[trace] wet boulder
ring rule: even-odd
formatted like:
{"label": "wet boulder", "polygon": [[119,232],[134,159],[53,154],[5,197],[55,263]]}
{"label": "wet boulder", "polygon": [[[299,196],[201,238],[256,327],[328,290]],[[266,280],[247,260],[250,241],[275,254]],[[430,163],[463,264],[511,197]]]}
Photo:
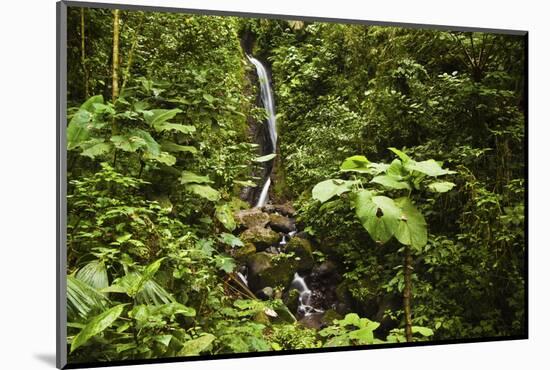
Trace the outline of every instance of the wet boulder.
{"label": "wet boulder", "polygon": [[319,278],[332,277],[331,275],[332,275],[336,274],[337,270],[337,266],[333,261],[327,260],[316,266],[313,270],[313,275]]}
{"label": "wet boulder", "polygon": [[264,252],[259,252],[248,257],[247,265],[248,269],[248,278],[249,286],[252,291],[256,292],[266,287],[287,287],[291,282],[297,267],[297,262],[293,259],[281,259],[276,257],[277,255]]}
{"label": "wet boulder", "polygon": [[314,312],[309,315],[303,316],[299,321],[300,324],[305,327],[318,330],[324,327],[323,317],[323,313]]}
{"label": "wet boulder", "polygon": [[291,217],[295,216],[296,212],[294,208],[290,202],[286,202],[288,203],[280,204],[271,204],[267,205],[262,208],[265,212],[272,213],[277,213],[281,214],[285,216]]}
{"label": "wet boulder", "polygon": [[288,233],[295,230],[295,223],[293,219],[274,213],[269,215],[269,226],[274,230],[285,233]]}
{"label": "wet boulder", "polygon": [[248,209],[239,211],[234,213],[234,218],[237,224],[242,228],[264,227],[268,224],[270,219],[268,214],[263,212],[257,208]]}
{"label": "wet boulder", "polygon": [[278,233],[270,229],[265,228],[260,226],[256,226],[246,230],[240,234],[240,238],[245,244],[250,243],[254,245],[257,250],[261,251],[273,245],[278,244],[280,237]]}

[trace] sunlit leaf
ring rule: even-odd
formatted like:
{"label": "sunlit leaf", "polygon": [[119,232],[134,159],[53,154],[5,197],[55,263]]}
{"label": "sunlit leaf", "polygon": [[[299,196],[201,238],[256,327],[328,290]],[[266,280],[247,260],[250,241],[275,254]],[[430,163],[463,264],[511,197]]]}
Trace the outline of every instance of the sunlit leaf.
{"label": "sunlit leaf", "polygon": [[431,191],[436,192],[442,193],[450,191],[455,185],[454,183],[450,182],[435,182],[428,184],[428,187]]}
{"label": "sunlit leaf", "polygon": [[214,335],[207,333],[199,337],[188,341],[183,344],[183,348],[178,352],[178,356],[189,356],[198,355],[203,352],[209,349],[212,343],[216,338]]}
{"label": "sunlit leaf", "polygon": [[395,232],[395,236],[399,242],[419,250],[427,243],[427,224],[422,214],[416,208],[408,197],[403,197],[396,200],[395,202],[401,210],[401,214],[399,217],[399,223],[396,231]]}
{"label": "sunlit leaf", "polygon": [[228,231],[233,231],[236,227],[236,223],[233,217],[232,211],[231,207],[227,204],[223,204],[223,205],[216,207],[215,215],[217,219],[221,222]]}
{"label": "sunlit leaf", "polygon": [[372,239],[380,243],[384,243],[391,239],[397,229],[401,212],[392,199],[384,196],[372,196],[372,193],[366,190],[362,190],[356,194],[355,203],[356,214],[363,226],[369,233]]}
{"label": "sunlit leaf", "polygon": [[75,336],[72,342],[70,352],[72,352],[81,346],[85,344],[94,336],[102,332],[107,328],[114,323],[123,312],[124,308],[127,304],[122,304],[114,307],[96,316],[88,322],[84,328]]}
{"label": "sunlit leaf", "polygon": [[196,184],[208,183],[212,183],[208,176],[204,176],[198,175],[190,171],[182,171],[180,178],[180,183],[183,184],[198,183]]}
{"label": "sunlit leaf", "polygon": [[187,183],[186,188],[187,189],[193,193],[202,197],[210,201],[218,201],[220,198],[220,194],[218,191],[207,185],[192,184],[188,184]]}
{"label": "sunlit leaf", "polygon": [[263,156],[252,159],[256,162],[266,162],[271,160],[276,157],[276,153],[273,153]]}
{"label": "sunlit leaf", "polygon": [[410,186],[405,182],[396,180],[394,177],[387,175],[381,175],[374,177],[371,181],[371,182],[379,184],[389,189],[410,189]]}
{"label": "sunlit leaf", "polygon": [[356,184],[356,181],[350,181],[342,180],[330,179],[319,183],[312,189],[312,197],[322,202],[323,203],[335,196],[340,195],[351,190],[353,185]]}
{"label": "sunlit leaf", "polygon": [[344,160],[340,167],[341,172],[342,171],[366,172],[370,171],[369,170],[369,162],[365,156],[357,155],[355,156],[349,157]]}

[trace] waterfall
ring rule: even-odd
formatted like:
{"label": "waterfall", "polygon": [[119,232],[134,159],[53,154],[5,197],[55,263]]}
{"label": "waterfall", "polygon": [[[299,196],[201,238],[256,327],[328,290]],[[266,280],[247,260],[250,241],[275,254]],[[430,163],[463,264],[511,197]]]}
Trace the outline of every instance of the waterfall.
{"label": "waterfall", "polygon": [[266,182],[265,182],[263,187],[259,198],[255,207],[260,207],[264,206],[267,202],[268,195],[268,191],[271,183],[271,179],[268,175]]}
{"label": "waterfall", "polygon": [[310,302],[311,300],[311,296],[312,292],[308,287],[304,279],[298,273],[294,273],[294,278],[291,284],[291,288],[298,290],[299,294],[299,300],[298,313],[305,315],[303,316],[308,316],[314,312],[321,313],[325,311],[318,309],[311,306]]}
{"label": "waterfall", "polygon": [[[271,145],[272,153],[276,152],[277,135],[276,128],[276,123],[275,108],[273,94],[270,84],[269,77],[265,68],[261,62],[251,56],[247,55],[247,56],[250,61],[256,68],[260,85],[262,102],[267,113],[267,126]],[[271,184],[270,174],[269,173],[264,184],[259,198],[255,207],[262,207],[267,203],[268,197],[268,191]]]}

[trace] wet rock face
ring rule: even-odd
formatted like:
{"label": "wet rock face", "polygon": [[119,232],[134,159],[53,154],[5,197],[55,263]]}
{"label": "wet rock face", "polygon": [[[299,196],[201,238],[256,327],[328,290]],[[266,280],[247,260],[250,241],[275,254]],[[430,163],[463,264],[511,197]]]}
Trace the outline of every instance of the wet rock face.
{"label": "wet rock face", "polygon": [[259,209],[253,208],[239,211],[234,214],[234,218],[237,224],[242,228],[250,229],[254,227],[265,227],[269,223],[270,219],[269,214],[263,212]]}
{"label": "wet rock face", "polygon": [[250,243],[254,245],[259,252],[273,245],[275,245],[279,242],[280,236],[276,231],[259,226],[255,226],[246,230],[240,235],[240,239],[245,243]]}
{"label": "wet rock face", "polygon": [[249,287],[253,292],[257,292],[266,287],[287,287],[291,283],[298,264],[293,260],[275,258],[276,255],[265,252],[260,252],[249,256],[247,263],[249,274]]}
{"label": "wet rock face", "polygon": [[269,226],[274,230],[285,233],[288,233],[295,230],[295,222],[293,219],[274,213],[269,215]]}
{"label": "wet rock face", "polygon": [[294,237],[287,243],[286,248],[287,252],[293,252],[297,262],[297,271],[303,271],[310,270],[313,268],[314,262],[311,243],[307,239],[303,239],[298,237]]}

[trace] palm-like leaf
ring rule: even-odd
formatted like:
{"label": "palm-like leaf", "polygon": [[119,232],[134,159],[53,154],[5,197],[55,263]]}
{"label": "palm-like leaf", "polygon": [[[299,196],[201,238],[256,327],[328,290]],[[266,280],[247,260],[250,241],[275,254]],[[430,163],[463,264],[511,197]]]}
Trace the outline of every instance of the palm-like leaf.
{"label": "palm-like leaf", "polygon": [[76,274],[76,278],[81,281],[98,290],[100,290],[109,286],[107,271],[105,264],[101,261],[95,260],[82,267]]}
{"label": "palm-like leaf", "polygon": [[96,314],[106,309],[109,301],[104,295],[89,285],[73,276],[69,275],[67,278],[67,308],[68,320],[71,322],[80,321],[84,321],[93,314]]}

